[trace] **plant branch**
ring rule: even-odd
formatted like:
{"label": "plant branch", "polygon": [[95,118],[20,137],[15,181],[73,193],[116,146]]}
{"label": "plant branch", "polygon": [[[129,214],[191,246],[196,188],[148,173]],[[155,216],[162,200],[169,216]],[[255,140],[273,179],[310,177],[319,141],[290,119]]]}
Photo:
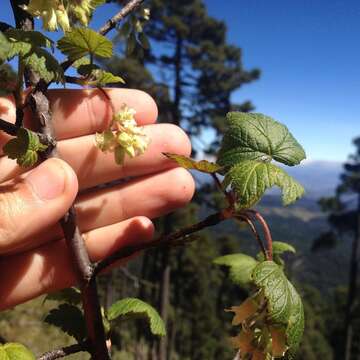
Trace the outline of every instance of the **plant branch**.
{"label": "plant branch", "polygon": [[258,244],[266,259],[268,258],[268,255],[265,247],[257,230],[254,224],[250,218],[247,215],[243,214],[245,215],[239,215],[238,214],[237,219],[244,221],[248,224],[258,243]]}
{"label": "plant branch", "polygon": [[39,360],[53,360],[57,359],[73,354],[84,351],[88,351],[90,349],[89,348],[88,344],[84,343],[78,343],[80,344],[75,344],[59,349],[49,351],[41,355],[38,359]]}
{"label": "plant branch", "polygon": [[100,28],[98,32],[102,35],[105,35],[114,28],[115,28],[117,23],[118,23],[122,20],[129,14],[139,7],[144,1],[145,0],[130,0],[119,12],[110,19]]}
{"label": "plant branch", "polygon": [[272,260],[273,256],[272,243],[273,243],[271,233],[268,224],[259,212],[255,210],[248,210],[247,212],[253,215],[259,221],[262,226],[265,238],[267,245],[267,254],[266,258],[269,260]]}
{"label": "plant branch", "polygon": [[0,118],[0,129],[9,135],[14,136],[16,136],[18,129],[18,127],[12,123],[11,123]]}
{"label": "plant branch", "polygon": [[217,173],[211,173],[211,175],[216,185],[216,186],[221,193],[225,195],[225,196],[228,201],[228,203],[230,207],[234,207],[234,204],[235,202],[232,194],[228,192],[224,189],[223,188],[221,183],[219,179],[216,174]]}
{"label": "plant branch", "polygon": [[[84,312],[93,357],[96,359],[109,359],[105,335],[95,281],[90,281],[93,269],[85,244],[80,231],[77,225],[75,208],[72,205],[60,222],[67,245],[69,249],[81,289]],[[40,80],[34,91],[30,96],[30,104],[35,119],[39,123],[41,132],[46,136],[54,138],[54,130],[52,122],[52,114],[50,108],[50,104],[46,94],[47,84],[42,80]],[[45,153],[45,158],[59,157],[56,146],[49,151]]]}
{"label": "plant branch", "polygon": [[96,277],[99,273],[107,268],[111,265],[120,260],[128,257],[140,251],[151,249],[153,248],[168,247],[183,245],[193,241],[196,239],[189,239],[189,235],[194,233],[207,227],[213,226],[223,221],[233,217],[233,211],[226,209],[209,216],[203,220],[197,223],[176,231],[170,234],[162,236],[154,241],[147,243],[132,245],[124,247],[97,264],[93,273],[93,277]]}

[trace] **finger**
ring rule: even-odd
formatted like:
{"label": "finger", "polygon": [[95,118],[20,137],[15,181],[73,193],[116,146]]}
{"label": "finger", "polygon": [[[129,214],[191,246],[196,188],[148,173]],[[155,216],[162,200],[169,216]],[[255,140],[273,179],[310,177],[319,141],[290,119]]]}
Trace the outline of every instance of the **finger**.
{"label": "finger", "polygon": [[[0,283],[0,293],[2,297],[0,304],[0,310],[11,307],[17,304],[28,300],[44,293],[55,291],[63,288],[73,286],[76,282],[76,276],[65,241],[61,240],[43,246],[35,250],[20,254],[6,257],[0,259],[0,272],[8,274]],[[92,261],[98,261],[108,256],[117,250],[127,245],[143,243],[152,239],[154,230],[153,226],[150,220],[144,217],[139,217],[92,231],[85,235],[86,246]]]}
{"label": "finger", "polygon": [[[139,90],[125,89],[105,89],[111,100],[107,99],[103,93],[97,89],[88,89],[84,90],[70,89],[53,89],[48,92],[53,116],[52,120],[57,139],[64,139],[82,136],[102,131],[109,123],[112,117],[112,111],[110,100],[116,112],[125,104],[136,110],[135,119],[139,125],[151,124],[155,122],[158,114],[157,107],[153,99],[147,94]],[[16,111],[14,101],[10,98],[0,98],[0,118],[15,123]],[[0,131],[0,149],[8,141],[9,137]],[[25,118],[25,124],[30,125],[31,113],[27,110]]]}
{"label": "finger", "polygon": [[[191,144],[186,134],[179,127],[169,124],[145,125],[145,130],[151,141],[150,145],[144,154],[133,159],[126,159],[123,166],[116,165],[113,153],[103,153],[94,145],[94,136],[90,135],[74,139],[65,140],[59,142],[59,152],[62,158],[70,164],[77,174],[80,188],[85,189],[96,185],[131,176],[139,176],[158,172],[176,165],[175,162],[171,161],[164,156],[161,152],[169,152],[189,156],[191,151]],[[25,171],[17,165],[15,160],[9,159],[7,156],[0,158],[0,167],[2,170],[0,176],[0,182],[10,179]]]}
{"label": "finger", "polygon": [[[138,216],[145,216],[148,218],[153,219],[171,212],[186,205],[191,199],[193,195],[195,187],[194,181],[189,172],[181,168],[176,168],[158,174],[137,179],[124,184],[83,195],[78,198],[76,206],[78,222],[81,231],[86,232],[98,228],[113,224],[124,220]],[[17,248],[17,252],[31,249],[53,240],[61,239],[63,235],[60,226],[57,224],[43,230],[39,235],[34,238],[24,242],[24,248]]]}
{"label": "finger", "polygon": [[46,161],[29,173],[23,178],[18,178],[0,185],[0,254],[3,254],[15,251],[18,247],[22,247],[24,239],[30,238],[44,228],[55,223],[64,215],[75,199],[78,188],[77,179],[75,174],[71,168],[64,162],[58,159],[51,159]]}

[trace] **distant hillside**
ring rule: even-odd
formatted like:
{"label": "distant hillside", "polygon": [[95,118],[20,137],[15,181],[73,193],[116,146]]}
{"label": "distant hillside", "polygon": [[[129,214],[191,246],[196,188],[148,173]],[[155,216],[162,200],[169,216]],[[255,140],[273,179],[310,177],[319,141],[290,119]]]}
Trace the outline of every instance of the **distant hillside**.
{"label": "distant hillside", "polygon": [[[285,167],[287,172],[297,179],[306,189],[306,196],[313,199],[332,195],[339,181],[339,177],[342,171],[342,163],[333,161],[304,161],[301,165],[293,167]],[[193,174],[197,181],[201,184],[205,182],[211,181],[211,179],[208,175],[197,172]]]}
{"label": "distant hillside", "polygon": [[[311,251],[312,244],[315,238],[328,229],[326,215],[320,211],[316,199],[307,196],[290,206],[286,207],[282,206],[280,196],[273,194],[264,197],[262,201],[256,207],[262,214],[270,226],[274,241],[290,242],[297,250],[297,254],[289,256],[288,270],[292,276],[299,282],[305,284],[311,284],[319,289],[325,294],[330,294],[338,285],[346,283],[347,279],[350,250],[349,241],[340,241],[337,247],[333,249],[320,251],[315,253]],[[250,253],[254,255],[259,251],[256,243],[246,226],[241,228],[235,223],[230,220],[215,227],[212,231],[215,236],[219,236],[227,234],[235,235],[239,240],[239,251]]]}
{"label": "distant hillside", "polygon": [[333,161],[305,161],[304,163],[298,166],[286,168],[289,173],[296,178],[299,182],[303,184],[307,192],[307,196],[313,198],[317,198],[331,195],[338,184],[340,175],[342,171],[342,163]]}

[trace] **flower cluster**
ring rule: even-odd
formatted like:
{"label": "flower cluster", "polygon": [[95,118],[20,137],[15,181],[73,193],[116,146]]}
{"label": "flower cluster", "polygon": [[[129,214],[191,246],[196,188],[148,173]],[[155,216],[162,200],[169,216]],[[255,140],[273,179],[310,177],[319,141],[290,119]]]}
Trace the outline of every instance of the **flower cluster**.
{"label": "flower cluster", "polygon": [[34,17],[41,17],[43,24],[43,29],[50,31],[54,31],[61,27],[65,31],[70,30],[70,25],[69,20],[65,6],[61,0],[30,0],[28,5],[24,5],[23,8]]}
{"label": "flower cluster", "polygon": [[70,15],[75,17],[75,19],[79,21],[82,25],[87,26],[89,22],[93,9],[94,11],[94,6],[92,6],[91,0],[70,0],[68,6],[68,11]]}
{"label": "flower cluster", "polygon": [[59,27],[64,31],[70,31],[70,25],[69,16],[80,22],[82,24],[86,26],[88,23],[94,8],[92,5],[91,0],[30,0],[28,5],[24,5],[23,9],[30,13],[33,17],[41,17],[44,29],[50,31],[56,31]]}
{"label": "flower cluster", "polygon": [[232,323],[235,326],[241,325],[241,331],[237,336],[230,339],[232,346],[239,350],[239,359],[264,360],[282,358],[285,354],[288,348],[286,344],[286,338],[284,330],[269,323],[267,319],[266,302],[261,292],[249,298],[239,306],[235,306],[228,310],[235,313]]}
{"label": "flower cluster", "polygon": [[115,156],[116,163],[120,165],[123,164],[124,160],[126,154],[133,158],[144,153],[150,142],[150,140],[142,127],[138,127],[134,117],[135,113],[136,113],[134,109],[129,108],[124,104],[119,112],[113,116],[109,129],[101,133],[96,133],[95,138],[96,144],[99,149],[104,152],[113,151]]}

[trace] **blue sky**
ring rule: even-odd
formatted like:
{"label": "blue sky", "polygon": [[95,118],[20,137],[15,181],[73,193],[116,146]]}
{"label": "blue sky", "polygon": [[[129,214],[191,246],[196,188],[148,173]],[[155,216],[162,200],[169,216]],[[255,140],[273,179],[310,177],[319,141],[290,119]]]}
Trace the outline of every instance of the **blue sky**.
{"label": "blue sky", "polygon": [[[228,40],[242,48],[245,67],[249,68],[258,67],[262,72],[260,80],[244,86],[234,94],[234,101],[252,100],[256,107],[256,111],[263,112],[286,124],[306,149],[309,160],[329,160],[344,161],[352,150],[351,139],[360,134],[360,47],[360,2],[353,0],[342,1],[332,0],[277,0],[273,1],[263,0],[205,0],[210,14],[225,21],[229,27]],[[113,5],[105,5],[97,14],[93,26],[97,28],[118,9]],[[7,1],[0,0],[1,20],[12,22],[11,12]]]}
{"label": "blue sky", "polygon": [[249,68],[258,67],[262,72],[260,80],[245,86],[234,94],[234,100],[239,101],[249,99],[256,105],[256,111],[263,112],[286,124],[304,146],[310,159],[335,160],[343,161],[352,150],[351,139],[360,133],[360,2],[351,0],[344,1],[330,0],[277,0],[273,1],[263,0],[206,0],[210,14],[227,22],[229,32],[228,40],[243,49],[244,65]]}

